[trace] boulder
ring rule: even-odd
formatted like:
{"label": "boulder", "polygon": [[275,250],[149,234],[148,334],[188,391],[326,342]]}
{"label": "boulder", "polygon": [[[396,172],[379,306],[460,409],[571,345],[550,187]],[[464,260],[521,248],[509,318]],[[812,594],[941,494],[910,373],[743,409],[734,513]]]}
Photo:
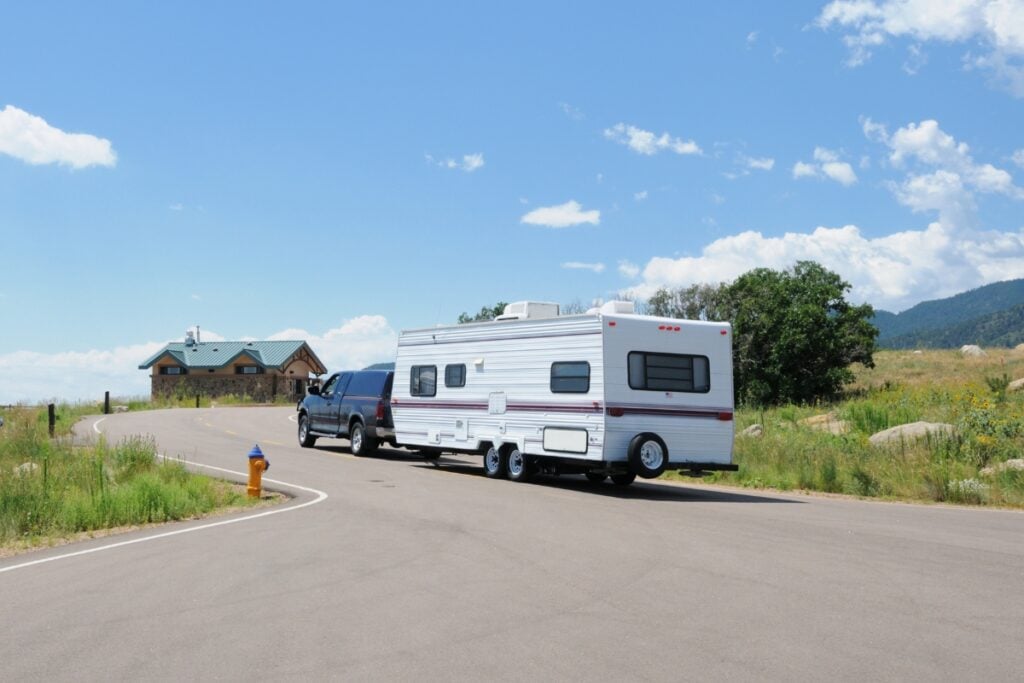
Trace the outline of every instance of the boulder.
{"label": "boulder", "polygon": [[959,351],[965,357],[983,357],[987,355],[987,353],[977,345],[963,345]]}
{"label": "boulder", "polygon": [[1024,390],[1024,378],[1020,378],[1012,381],[1008,384],[1007,389],[1010,392],[1012,392]]}
{"label": "boulder", "polygon": [[740,436],[749,437],[760,437],[764,434],[764,429],[762,425],[758,424],[754,424],[749,426],[740,433]]}
{"label": "boulder", "polygon": [[13,468],[13,472],[15,476],[22,477],[30,475],[39,469],[39,465],[32,462],[25,462]]}
{"label": "boulder", "polygon": [[980,474],[984,476],[991,476],[1005,471],[1014,470],[1020,470],[1024,471],[1024,458],[1019,458],[1015,459],[1012,459],[983,468],[980,470]]}
{"label": "boulder", "polygon": [[916,440],[931,435],[951,436],[955,431],[953,425],[945,423],[932,423],[920,421],[890,428],[879,432],[869,437],[870,443],[877,446],[884,445],[892,442]]}
{"label": "boulder", "polygon": [[1024,352],[1024,343],[1022,343],[1014,347],[1014,351],[1019,352]]}
{"label": "boulder", "polygon": [[113,406],[113,413],[125,413],[129,411],[129,406],[125,405],[117,405]]}
{"label": "boulder", "polygon": [[914,352],[913,350],[913,355],[923,355],[923,351],[921,350],[915,350]]}
{"label": "boulder", "polygon": [[815,431],[824,431],[829,433],[838,435],[847,433],[850,429],[850,423],[838,419],[834,413],[827,413],[806,418],[799,420],[797,424]]}

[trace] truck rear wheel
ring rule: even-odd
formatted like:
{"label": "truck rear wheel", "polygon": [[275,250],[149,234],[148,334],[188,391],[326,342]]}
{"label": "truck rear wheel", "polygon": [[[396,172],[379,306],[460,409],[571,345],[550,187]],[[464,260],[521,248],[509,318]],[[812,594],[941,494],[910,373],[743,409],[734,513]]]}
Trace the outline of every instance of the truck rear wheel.
{"label": "truck rear wheel", "polygon": [[375,451],[378,445],[376,439],[369,437],[366,433],[365,427],[359,422],[355,422],[350,429],[350,447],[353,455],[360,456],[370,455]]}
{"label": "truck rear wheel", "polygon": [[599,484],[603,482],[608,476],[604,473],[591,471],[585,473],[587,480],[595,484]]}
{"label": "truck rear wheel", "polygon": [[643,433],[634,437],[630,443],[628,450],[628,460],[631,472],[643,478],[656,478],[663,473],[668,463],[668,452],[664,443],[658,436],[648,433]]}
{"label": "truck rear wheel", "polygon": [[483,460],[485,475],[490,478],[499,478],[504,477],[507,469],[507,452],[503,449],[497,449],[493,445],[484,453]]}
{"label": "truck rear wheel", "polygon": [[513,481],[520,482],[525,482],[532,478],[534,471],[533,463],[518,448],[513,446],[507,450],[506,463],[508,478]]}
{"label": "truck rear wheel", "polygon": [[620,486],[627,486],[633,483],[636,477],[635,473],[629,473],[611,474],[611,479],[614,484]]}

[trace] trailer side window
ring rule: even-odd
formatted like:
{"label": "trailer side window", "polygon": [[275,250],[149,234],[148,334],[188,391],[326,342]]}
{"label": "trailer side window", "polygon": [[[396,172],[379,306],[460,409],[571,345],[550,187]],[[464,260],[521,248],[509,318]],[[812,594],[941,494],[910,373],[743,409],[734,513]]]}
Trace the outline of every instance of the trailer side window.
{"label": "trailer side window", "polygon": [[425,366],[412,366],[410,374],[410,394],[413,396],[436,396],[436,381],[437,369],[435,365]]}
{"label": "trailer side window", "polygon": [[590,366],[588,362],[556,362],[551,364],[550,388],[552,393],[588,393],[590,386]]}
{"label": "trailer side window", "polygon": [[448,388],[457,388],[464,387],[466,382],[466,368],[465,364],[459,364],[455,365],[446,365],[445,370],[445,386]]}
{"label": "trailer side window", "polygon": [[629,352],[628,357],[628,381],[630,388],[638,390],[688,392],[697,393],[707,393],[710,389],[709,359],[705,356],[636,352]]}

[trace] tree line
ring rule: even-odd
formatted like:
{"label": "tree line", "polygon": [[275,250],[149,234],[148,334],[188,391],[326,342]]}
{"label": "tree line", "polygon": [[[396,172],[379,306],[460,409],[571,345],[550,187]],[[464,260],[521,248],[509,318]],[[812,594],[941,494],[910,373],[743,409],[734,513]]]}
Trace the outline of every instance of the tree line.
{"label": "tree line", "polygon": [[[671,318],[730,322],[733,327],[734,386],[737,402],[750,405],[804,404],[836,398],[854,377],[851,365],[857,363],[874,368],[873,355],[878,330],[870,323],[875,312],[870,304],[854,305],[845,300],[851,286],[837,274],[812,261],[799,261],[791,268],[783,270],[759,268],[748,271],[730,283],[700,284],[675,289],[661,288],[641,306],[647,314]],[[503,312],[505,304],[500,302],[493,307],[484,307],[475,315],[459,315],[459,323],[492,319]],[[578,301],[569,308],[579,309]]]}

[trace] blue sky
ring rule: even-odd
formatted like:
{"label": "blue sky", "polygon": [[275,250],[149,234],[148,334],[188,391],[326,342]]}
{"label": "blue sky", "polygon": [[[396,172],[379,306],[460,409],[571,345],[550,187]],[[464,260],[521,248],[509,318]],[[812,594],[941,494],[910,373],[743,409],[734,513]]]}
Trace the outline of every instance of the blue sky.
{"label": "blue sky", "polygon": [[608,9],[588,3],[462,3],[342,5],[335,3],[246,4],[28,3],[6,9],[0,32],[0,374],[0,402],[149,392],[139,360],[198,323],[211,339],[306,337],[332,368],[388,359],[398,330],[444,322],[498,300],[589,301],[704,281],[724,281],[757,266],[784,268],[801,258],[816,258],[853,284],[851,298],[891,310],[1024,274],[1024,4],[1019,0],[842,0],[835,2],[636,3]]}

